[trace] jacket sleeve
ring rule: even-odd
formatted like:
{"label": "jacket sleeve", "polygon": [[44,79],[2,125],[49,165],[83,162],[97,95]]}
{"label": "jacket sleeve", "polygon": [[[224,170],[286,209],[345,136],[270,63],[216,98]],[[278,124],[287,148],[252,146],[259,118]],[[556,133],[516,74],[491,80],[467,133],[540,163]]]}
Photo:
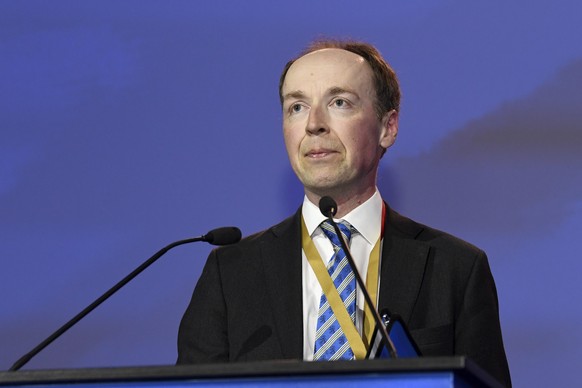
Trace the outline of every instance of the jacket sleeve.
{"label": "jacket sleeve", "polygon": [[215,249],[209,256],[196,286],[190,303],[181,321],[178,334],[178,364],[206,363],[211,362],[225,362],[229,360],[229,351],[227,329],[226,309],[216,251]]}
{"label": "jacket sleeve", "polygon": [[497,293],[486,255],[483,251],[479,251],[473,265],[464,289],[464,296],[457,317],[455,327],[455,354],[466,355],[506,386],[511,386],[511,381],[502,339],[499,317]]}

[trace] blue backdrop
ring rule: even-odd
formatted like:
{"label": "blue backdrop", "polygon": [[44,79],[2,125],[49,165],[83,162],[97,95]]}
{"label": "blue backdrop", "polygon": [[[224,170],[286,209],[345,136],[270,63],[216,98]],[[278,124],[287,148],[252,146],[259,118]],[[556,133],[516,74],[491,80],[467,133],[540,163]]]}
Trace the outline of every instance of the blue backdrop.
{"label": "blue backdrop", "polygon": [[[498,287],[503,333],[515,386],[574,385],[582,353],[580,263],[577,240],[582,232],[582,54],[580,17],[582,7],[578,1],[431,1],[211,1],[5,1],[0,2],[0,364],[3,370],[166,243],[225,225],[239,225],[245,235],[264,229],[292,213],[302,203],[302,189],[289,167],[283,143],[277,85],[282,66],[311,40],[321,35],[362,39],[375,44],[398,72],[403,92],[400,132],[397,142],[384,158],[379,176],[380,190],[395,209],[421,222],[451,232],[487,250]],[[202,244],[178,247],[36,358],[26,368],[62,368],[175,363],[177,326],[211,247]]]}

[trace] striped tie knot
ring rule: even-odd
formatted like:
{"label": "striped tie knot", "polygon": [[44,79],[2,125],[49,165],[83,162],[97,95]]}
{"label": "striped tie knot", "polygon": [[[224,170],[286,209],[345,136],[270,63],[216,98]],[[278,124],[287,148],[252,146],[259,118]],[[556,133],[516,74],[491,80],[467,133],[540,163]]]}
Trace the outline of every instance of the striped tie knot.
{"label": "striped tie knot", "polygon": [[[334,251],[337,254],[338,251],[342,249],[340,241],[338,236],[333,226],[329,220],[325,220],[319,225],[326,236],[332,243]],[[351,238],[353,234],[358,232],[355,228],[345,221],[342,221],[337,224],[345,241],[348,246],[350,245]]]}

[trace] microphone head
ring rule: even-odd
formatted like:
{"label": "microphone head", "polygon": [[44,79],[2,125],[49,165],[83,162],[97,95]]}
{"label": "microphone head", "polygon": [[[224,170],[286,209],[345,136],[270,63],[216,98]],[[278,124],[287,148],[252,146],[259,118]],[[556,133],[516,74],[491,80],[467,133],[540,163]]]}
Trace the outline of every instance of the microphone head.
{"label": "microphone head", "polygon": [[325,196],[320,199],[319,204],[319,208],[322,214],[327,217],[329,218],[334,216],[337,212],[337,204],[334,199],[328,196]]}
{"label": "microphone head", "polygon": [[203,237],[204,241],[214,245],[228,245],[236,243],[241,240],[242,235],[240,229],[236,227],[222,227],[211,230]]}

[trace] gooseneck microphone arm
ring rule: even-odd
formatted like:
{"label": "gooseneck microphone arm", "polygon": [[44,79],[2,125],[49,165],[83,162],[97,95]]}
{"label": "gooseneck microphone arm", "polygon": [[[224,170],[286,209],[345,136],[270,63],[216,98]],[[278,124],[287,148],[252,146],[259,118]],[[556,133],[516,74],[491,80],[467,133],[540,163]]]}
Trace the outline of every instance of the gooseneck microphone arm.
{"label": "gooseneck microphone arm", "polygon": [[337,211],[337,203],[330,196],[325,196],[320,199],[319,206],[321,212],[330,222],[333,226],[335,231],[339,238],[340,243],[345,253],[349,263],[354,273],[358,285],[364,296],[365,301],[373,315],[375,323],[375,325],[378,329],[382,338],[386,344],[388,350],[392,358],[397,358],[397,354],[396,349],[377,310],[374,305],[356,266],[350,250],[345,241],[337,224],[333,219],[333,217]]}
{"label": "gooseneck microphone arm", "polygon": [[173,248],[184,244],[201,241],[207,242],[214,245],[228,245],[238,242],[241,238],[241,230],[235,227],[223,227],[212,230],[205,235],[173,242],[160,250],[98,298],[92,303],[57,330],[32,350],[26,354],[13,364],[9,371],[17,371],[41,351],[101,304],[130,281],[142,272],[167,252]]}

